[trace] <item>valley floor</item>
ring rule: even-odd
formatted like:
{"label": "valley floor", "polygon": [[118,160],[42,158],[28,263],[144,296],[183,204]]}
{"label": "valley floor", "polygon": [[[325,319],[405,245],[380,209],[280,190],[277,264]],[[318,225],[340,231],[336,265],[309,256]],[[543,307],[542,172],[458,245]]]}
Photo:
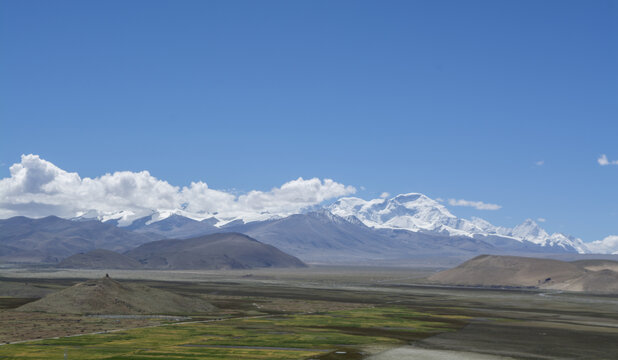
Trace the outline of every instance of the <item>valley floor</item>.
{"label": "valley floor", "polygon": [[14,308],[43,294],[69,286],[86,279],[104,276],[106,271],[0,269],[0,295],[10,295],[0,298],[0,342],[30,341],[0,346],[0,358],[29,359],[66,358],[117,359],[240,359],[452,359],[503,359],[613,359],[618,352],[618,297],[610,296],[515,289],[484,289],[439,287],[423,284],[423,278],[430,274],[431,270],[375,268],[314,267],[307,269],[220,271],[107,271],[113,279],[138,282],[189,296],[203,297],[219,308],[214,314],[188,314],[178,319],[162,317],[101,317],[17,312]]}

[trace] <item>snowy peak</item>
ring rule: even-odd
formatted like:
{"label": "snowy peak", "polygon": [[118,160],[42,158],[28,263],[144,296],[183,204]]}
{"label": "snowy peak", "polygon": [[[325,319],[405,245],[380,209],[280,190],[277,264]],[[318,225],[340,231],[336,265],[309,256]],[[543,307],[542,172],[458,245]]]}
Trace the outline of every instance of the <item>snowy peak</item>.
{"label": "snowy peak", "polygon": [[162,219],[156,219],[156,220],[151,217],[151,220],[145,223],[148,225],[155,223],[159,224],[161,226],[166,226],[172,228],[176,227],[180,227],[189,224],[194,224],[199,223],[199,221],[186,217],[176,214],[172,214]]}
{"label": "snowy peak", "polygon": [[458,218],[452,214],[440,203],[420,193],[400,194],[390,199],[376,199],[367,201],[362,199],[351,197],[339,199],[328,208],[333,214],[346,218],[352,215],[369,227],[381,228],[404,229],[419,232],[431,232],[452,235],[459,235],[470,236],[480,231],[472,222]]}
{"label": "snowy peak", "polygon": [[547,239],[544,246],[560,247],[566,250],[570,250],[573,249],[579,253],[582,254],[591,252],[582,240],[578,238],[560,233],[554,233]]}
{"label": "snowy peak", "polygon": [[150,233],[160,235],[166,238],[185,238],[199,236],[220,231],[212,224],[218,220],[212,218],[200,221],[177,214],[173,213],[168,216],[162,218],[155,214],[138,219],[134,221],[124,229],[137,232]]}
{"label": "snowy peak", "polygon": [[531,219],[527,219],[521,224],[512,229],[511,236],[538,244],[544,244],[545,240],[549,238],[549,234],[539,226],[536,222]]}
{"label": "snowy peak", "polygon": [[389,200],[390,203],[395,203],[403,205],[412,209],[417,208],[421,206],[430,207],[442,207],[447,213],[448,211],[440,203],[420,193],[409,193],[405,194],[400,194],[394,197]]}
{"label": "snowy peak", "polygon": [[474,237],[474,235],[507,237],[522,242],[529,242],[544,247],[552,247],[562,251],[575,251],[579,253],[589,252],[586,245],[579,239],[559,233],[549,234],[530,218],[526,220],[521,224],[513,228],[498,227],[481,218],[473,218],[469,220],[456,217],[441,203],[419,193],[400,194],[390,199],[378,199],[368,200],[352,197],[341,198],[327,208],[334,214],[344,218],[353,217],[367,226],[377,228],[403,229],[416,232],[435,233],[446,235]]}
{"label": "snowy peak", "polygon": [[575,251],[579,253],[587,253],[589,250],[581,239],[560,233],[554,233],[550,235],[535,222],[531,219],[527,219],[521,224],[515,227],[509,232],[504,234],[524,241],[528,241],[544,247],[552,247],[568,251]]}
{"label": "snowy peak", "polygon": [[337,224],[341,224],[349,221],[346,220],[346,219],[339,216],[333,214],[333,213],[326,209],[323,208],[318,210],[307,213],[306,215],[324,222],[331,222]]}
{"label": "snowy peak", "polygon": [[[480,236],[496,236],[545,247],[550,251],[575,251],[579,253],[590,252],[585,243],[574,237],[559,233],[549,234],[532,219],[528,219],[513,228],[498,227],[481,218],[463,219],[454,215],[440,202],[420,193],[407,193],[388,198],[380,198],[369,200],[353,197],[345,197],[341,198],[328,207],[308,212],[304,214],[325,223],[353,225],[381,229],[401,229],[415,232],[453,236],[463,236],[472,238]],[[254,217],[215,218],[216,213],[194,213],[179,209],[168,210],[156,209],[136,213],[129,211],[121,211],[105,213],[91,211],[78,213],[74,220],[97,219],[104,222],[109,222],[132,231],[148,231],[167,236],[184,237],[190,234],[201,234],[214,232],[250,223],[280,219],[286,217],[268,213],[262,213]]]}

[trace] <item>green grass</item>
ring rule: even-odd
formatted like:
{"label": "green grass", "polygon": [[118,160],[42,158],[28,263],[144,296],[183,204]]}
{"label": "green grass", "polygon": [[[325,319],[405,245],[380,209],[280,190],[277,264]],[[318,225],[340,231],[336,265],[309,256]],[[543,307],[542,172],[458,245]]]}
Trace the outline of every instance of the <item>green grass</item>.
{"label": "green grass", "polygon": [[360,347],[371,344],[392,345],[442,332],[456,330],[465,323],[459,318],[415,312],[404,307],[376,307],[332,312],[328,313],[241,319],[207,323],[180,324],[149,328],[134,329],[121,332],[64,338],[1,346],[0,358],[38,359],[63,358],[65,350],[69,359],[258,359],[302,359],[322,356],[325,352],[315,351],[195,347],[186,347],[181,345],[280,347],[290,348],[335,350],[350,347]]}

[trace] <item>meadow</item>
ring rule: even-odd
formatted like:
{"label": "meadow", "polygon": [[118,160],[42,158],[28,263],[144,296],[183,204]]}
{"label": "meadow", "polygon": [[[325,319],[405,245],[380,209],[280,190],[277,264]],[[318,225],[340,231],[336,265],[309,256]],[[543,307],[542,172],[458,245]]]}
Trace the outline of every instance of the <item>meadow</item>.
{"label": "meadow", "polygon": [[326,359],[336,355],[337,359],[359,359],[368,353],[362,349],[369,346],[395,346],[447,331],[455,331],[465,324],[465,318],[451,315],[438,315],[416,312],[404,307],[391,306],[387,307],[369,307],[350,310],[308,314],[256,316],[224,319],[216,321],[206,320],[201,322],[177,323],[151,327],[139,328],[118,332],[68,337],[15,344],[1,347],[0,354],[3,358],[28,359],[47,359],[67,354],[67,358],[86,359],[198,359],[286,359],[313,358]]}

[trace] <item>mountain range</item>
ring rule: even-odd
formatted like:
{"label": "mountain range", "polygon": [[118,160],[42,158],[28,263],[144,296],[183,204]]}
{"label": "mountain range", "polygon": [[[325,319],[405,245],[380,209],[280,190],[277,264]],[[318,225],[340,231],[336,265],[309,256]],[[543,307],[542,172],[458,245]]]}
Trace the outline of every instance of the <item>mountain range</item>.
{"label": "mountain range", "polygon": [[126,223],[108,215],[103,219],[79,217],[72,221],[55,217],[36,219],[17,217],[0,221],[0,260],[22,261],[33,260],[55,262],[74,254],[99,249],[123,252],[152,241],[164,239],[188,239],[216,233],[242,233],[307,262],[332,264],[337,263],[353,264],[371,262],[383,264],[405,264],[450,266],[480,254],[503,254],[525,256],[546,256],[550,254],[582,254],[590,252],[581,240],[561,233],[549,234],[530,218],[514,228],[498,227],[481,218],[464,219],[454,216],[440,202],[418,193],[408,193],[389,198],[367,200],[351,197],[342,198],[326,207],[304,213],[283,217],[273,216],[265,220],[246,222],[241,219],[220,219],[202,214],[194,218],[186,212],[162,211],[153,210],[151,215]]}
{"label": "mountain range", "polygon": [[530,218],[513,229],[495,226],[482,218],[474,218],[470,220],[459,218],[448,211],[444,205],[420,193],[410,193],[396,196],[390,199],[376,199],[367,201],[362,199],[350,197],[340,199],[327,208],[334,214],[344,217],[354,216],[368,226],[379,228],[402,229],[416,232],[445,234],[452,236],[461,236],[474,237],[479,235],[484,236],[496,236],[513,239],[522,242],[530,242],[544,247],[559,248],[580,253],[589,252],[582,240],[560,233],[549,234]]}
{"label": "mountain range", "polygon": [[0,220],[0,261],[17,262],[57,262],[71,255],[100,248],[115,251],[125,251],[154,240],[162,240],[163,236],[150,233],[137,233],[114,225],[110,223],[104,223],[97,220],[90,220],[74,221],[53,216],[39,219],[34,219],[23,217],[16,217]]}
{"label": "mountain range", "polygon": [[[258,239],[283,248],[289,247],[308,252],[313,248],[343,247],[348,248],[351,242],[367,245],[366,250],[375,253],[376,249],[371,249],[371,244],[378,246],[378,253],[383,253],[392,247],[399,248],[406,237],[420,239],[467,238],[468,242],[474,239],[500,247],[508,243],[509,250],[535,251],[539,250],[553,252],[565,252],[585,253],[589,252],[582,240],[560,233],[549,234],[530,218],[514,228],[499,227],[479,218],[469,220],[456,217],[439,202],[419,193],[408,193],[385,199],[364,200],[352,197],[342,198],[325,208],[303,214],[296,214],[284,218],[276,217],[262,221],[245,222],[241,219],[227,220],[223,221],[212,217],[200,221],[168,212],[158,213],[136,220],[126,228],[135,231],[156,234],[167,237],[188,237],[222,231],[232,231],[245,232]],[[332,231],[316,230],[327,225]],[[312,238],[306,241],[300,239],[310,234]],[[399,238],[393,245],[390,241],[393,237]],[[296,231],[290,228],[299,226],[303,228]],[[321,240],[323,246],[317,246]]]}

